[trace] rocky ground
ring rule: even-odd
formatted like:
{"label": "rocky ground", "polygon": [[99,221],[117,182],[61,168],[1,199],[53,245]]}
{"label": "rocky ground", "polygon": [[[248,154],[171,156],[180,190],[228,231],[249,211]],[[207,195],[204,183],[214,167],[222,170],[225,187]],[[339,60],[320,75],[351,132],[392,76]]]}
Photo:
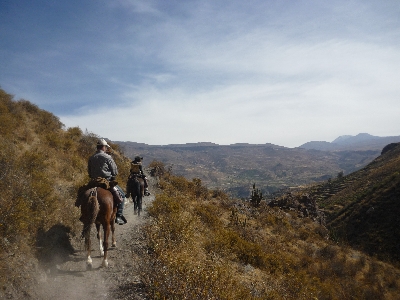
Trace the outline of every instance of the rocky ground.
{"label": "rocky ground", "polygon": [[124,215],[129,222],[124,225],[116,225],[116,235],[117,247],[109,249],[108,256],[109,265],[107,268],[101,267],[102,258],[100,256],[95,227],[92,228],[92,250],[93,267],[90,271],[86,269],[86,254],[84,250],[84,241],[78,237],[71,240],[71,244],[74,249],[73,253],[68,255],[61,262],[49,265],[48,269],[40,272],[39,277],[39,284],[33,288],[29,298],[48,300],[52,299],[78,299],[82,300],[97,299],[131,299],[140,300],[147,299],[143,285],[140,280],[137,265],[140,258],[137,254],[143,243],[143,238],[140,232],[140,227],[146,220],[146,207],[154,198],[154,193],[151,188],[152,196],[144,197],[143,206],[144,209],[140,217],[134,214],[132,200],[130,199],[125,203]]}

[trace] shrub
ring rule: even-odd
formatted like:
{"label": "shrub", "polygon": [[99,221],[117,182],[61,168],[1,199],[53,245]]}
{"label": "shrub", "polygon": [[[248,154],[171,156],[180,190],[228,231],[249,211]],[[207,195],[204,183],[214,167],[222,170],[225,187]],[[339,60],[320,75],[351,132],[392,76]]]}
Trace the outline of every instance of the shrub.
{"label": "shrub", "polygon": [[270,208],[263,204],[256,208],[245,202],[214,197],[210,202],[196,196],[196,181],[189,181],[169,174],[160,179],[163,189],[148,209],[152,221],[147,227],[147,249],[149,254],[142,262],[142,275],[149,287],[151,298],[156,299],[305,299],[368,299],[372,297],[379,299],[386,297],[384,293],[391,293],[386,299],[395,299],[399,284],[395,274],[399,275],[398,271],[390,272],[384,270],[382,264],[369,264],[364,255],[357,256],[350,251],[326,240],[326,230],[321,230],[321,225],[309,219],[298,218],[296,214],[289,214],[277,208]]}
{"label": "shrub", "polygon": [[220,227],[222,227],[222,223],[219,217],[219,210],[217,206],[215,205],[205,203],[201,203],[194,206],[194,213],[198,216],[205,226],[208,226],[214,229],[216,229]]}

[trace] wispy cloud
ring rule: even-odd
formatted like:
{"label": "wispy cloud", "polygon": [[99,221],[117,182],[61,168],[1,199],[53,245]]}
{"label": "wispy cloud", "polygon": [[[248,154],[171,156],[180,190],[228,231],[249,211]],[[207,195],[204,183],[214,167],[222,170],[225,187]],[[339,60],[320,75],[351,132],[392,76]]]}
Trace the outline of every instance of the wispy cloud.
{"label": "wispy cloud", "polygon": [[74,24],[72,9],[56,31],[66,39],[52,38],[50,42],[43,33],[40,38],[48,48],[35,47],[35,51],[23,50],[13,53],[5,46],[5,57],[13,57],[13,63],[6,62],[5,72],[0,77],[2,87],[33,101],[56,113],[67,126],[78,126],[114,140],[130,140],[152,144],[162,144],[207,141],[225,144],[238,142],[261,143],[269,142],[294,147],[310,140],[334,140],[338,135],[365,132],[377,135],[400,135],[400,128],[396,114],[399,108],[398,99],[400,94],[398,69],[400,62],[398,5],[393,0],[382,3],[371,1],[338,1],[326,3],[318,1],[187,1],[183,2],[161,1],[119,0],[94,4],[84,1],[83,9],[78,9],[79,25]]}

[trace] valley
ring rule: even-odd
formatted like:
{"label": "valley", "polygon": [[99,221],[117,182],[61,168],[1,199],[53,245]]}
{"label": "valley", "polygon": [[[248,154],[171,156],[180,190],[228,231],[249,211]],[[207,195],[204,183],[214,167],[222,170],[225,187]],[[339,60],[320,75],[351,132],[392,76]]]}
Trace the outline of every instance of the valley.
{"label": "valley", "polygon": [[380,154],[380,150],[360,150],[326,151],[298,148],[288,148],[271,144],[255,145],[247,144],[220,145],[209,143],[204,143],[158,146],[132,142],[114,142],[119,145],[126,156],[132,158],[137,155],[143,156],[145,166],[155,160],[160,161],[171,168],[174,173],[189,179],[198,178],[210,188],[217,188],[225,191],[234,197],[247,198],[251,187],[254,182],[265,194],[271,194],[279,190],[318,182],[337,177],[338,173],[348,174],[365,166]]}

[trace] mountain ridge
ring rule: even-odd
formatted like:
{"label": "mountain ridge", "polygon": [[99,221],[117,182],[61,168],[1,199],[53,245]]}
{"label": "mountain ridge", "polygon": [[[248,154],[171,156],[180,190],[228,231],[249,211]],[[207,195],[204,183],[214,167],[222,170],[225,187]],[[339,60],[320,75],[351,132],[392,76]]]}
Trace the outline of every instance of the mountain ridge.
{"label": "mountain ridge", "polygon": [[384,137],[374,136],[367,133],[360,133],[354,136],[350,135],[344,135],[340,136],[331,142],[323,141],[311,141],[303,144],[298,148],[311,149],[325,151],[339,151],[350,150],[354,151],[363,150],[382,150],[387,144],[400,142],[400,136],[386,136]]}
{"label": "mountain ridge", "polygon": [[347,151],[321,151],[312,149],[294,148],[288,148],[271,144],[244,144],[222,145],[198,143],[192,144],[153,146],[141,143],[116,141],[126,156],[132,158],[138,155],[144,157],[144,164],[150,164],[154,159],[172,167],[175,174],[189,178],[200,178],[209,188],[219,188],[226,191],[234,196],[243,197],[248,197],[253,182],[266,193],[272,193],[280,189],[317,182],[336,176],[341,172],[347,174],[364,166],[378,156],[381,150]]}

